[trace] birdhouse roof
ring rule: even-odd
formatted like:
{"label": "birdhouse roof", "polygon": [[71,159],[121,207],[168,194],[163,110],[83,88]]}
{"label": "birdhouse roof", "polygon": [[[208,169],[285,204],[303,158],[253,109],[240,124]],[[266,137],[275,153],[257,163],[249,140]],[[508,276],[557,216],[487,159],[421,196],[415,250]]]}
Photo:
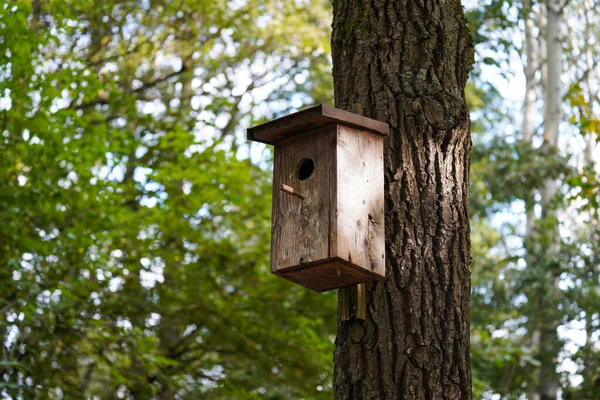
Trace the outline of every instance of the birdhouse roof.
{"label": "birdhouse roof", "polygon": [[386,135],[390,132],[388,124],[383,122],[364,117],[360,115],[352,113],[321,104],[300,111],[247,129],[247,138],[249,140],[272,144],[292,136],[299,135],[323,126],[333,124],[339,124],[347,126],[354,127],[380,135]]}

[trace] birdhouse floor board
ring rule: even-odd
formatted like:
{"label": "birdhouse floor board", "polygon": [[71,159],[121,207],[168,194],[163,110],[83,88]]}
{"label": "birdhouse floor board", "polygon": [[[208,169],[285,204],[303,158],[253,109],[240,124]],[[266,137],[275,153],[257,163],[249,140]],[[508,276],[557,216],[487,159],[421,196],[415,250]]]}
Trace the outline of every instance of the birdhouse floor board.
{"label": "birdhouse floor board", "polygon": [[381,279],[382,277],[374,273],[351,264],[344,260],[337,258],[331,258],[317,263],[305,265],[300,265],[273,272],[277,275],[318,292],[323,292],[368,281],[375,279]]}

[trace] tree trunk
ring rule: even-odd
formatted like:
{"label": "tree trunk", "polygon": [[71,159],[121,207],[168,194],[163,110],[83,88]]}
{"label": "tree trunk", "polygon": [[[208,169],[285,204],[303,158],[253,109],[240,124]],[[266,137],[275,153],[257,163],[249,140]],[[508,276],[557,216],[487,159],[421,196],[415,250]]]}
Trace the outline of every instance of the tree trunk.
{"label": "tree trunk", "polygon": [[[549,0],[546,5],[547,11],[547,23],[545,33],[546,55],[546,66],[547,76],[545,77],[544,94],[544,143],[550,146],[557,146],[559,134],[559,124],[563,114],[561,103],[562,45],[561,36],[562,14],[561,2],[558,0]],[[552,196],[555,194],[555,190],[547,194]]]}
{"label": "tree trunk", "polygon": [[530,144],[533,136],[533,124],[534,104],[536,99],[535,90],[536,81],[535,76],[538,61],[534,55],[535,47],[534,34],[533,30],[534,26],[532,7],[532,0],[523,0],[524,26],[524,54],[525,62],[524,71],[526,84],[523,108],[522,131],[522,139]]}
{"label": "tree trunk", "polygon": [[[584,0],[585,26],[584,37],[585,43],[585,57],[586,65],[584,85],[584,89],[587,94],[587,102],[591,112],[598,95],[598,91],[594,86],[594,82],[596,66],[594,65],[592,49],[593,44],[592,40],[593,36],[592,31],[592,17],[594,13],[590,0]],[[594,341],[592,337],[595,331],[593,324],[593,315],[594,311],[590,307],[585,308],[586,334],[586,338],[583,347],[584,354],[583,361],[583,366],[589,371],[593,371],[594,367]],[[588,168],[595,172],[597,163],[594,157],[596,146],[596,137],[598,136],[593,133],[588,133],[585,138],[586,146],[584,152],[584,168]],[[591,207],[588,211],[588,217],[591,240],[591,244],[595,242],[593,238],[598,230],[598,211]],[[589,269],[587,273],[590,282],[598,282],[598,273],[596,267],[592,261],[588,266]],[[585,379],[589,379],[586,375]]]}
{"label": "tree trunk", "polygon": [[392,131],[385,143],[386,242],[387,280],[367,284],[367,314],[365,320],[338,321],[335,357],[334,391],[336,399],[468,399],[472,398],[469,347],[470,248],[468,210],[468,190],[470,138],[470,122],[463,89],[473,62],[473,45],[459,0],[445,2],[334,0],[332,48],[335,101],[337,107],[349,110],[361,109],[365,116],[388,122]]}
{"label": "tree trunk", "polygon": [[[535,75],[538,69],[539,60],[535,55],[534,25],[532,7],[532,0],[523,0],[524,26],[524,72],[526,84],[523,106],[522,132],[522,139],[528,146],[532,146],[533,132],[533,122],[534,108],[536,97],[535,91],[536,83],[536,79]],[[535,220],[533,192],[530,199],[526,203],[526,236],[531,235]]]}
{"label": "tree trunk", "polygon": [[[545,32],[546,58],[546,72],[544,86],[544,101],[543,146],[546,152],[551,154],[557,151],[560,121],[562,117],[561,84],[562,60],[561,32],[562,16],[562,6],[560,0],[548,0],[546,4],[547,21]],[[558,399],[559,377],[556,371],[556,365],[561,345],[556,332],[560,322],[554,313],[540,313],[545,316],[540,322],[535,336],[539,337],[538,353],[536,357],[541,363],[538,373],[538,384],[532,399],[549,400],[554,400]],[[556,179],[547,179],[541,191],[542,216],[547,217],[555,213],[552,202],[558,189],[558,183]],[[557,225],[555,228],[554,235],[556,239],[547,250],[548,254],[558,255],[560,251],[560,239]],[[558,286],[559,276],[549,276],[548,282],[553,286],[548,288],[549,293],[555,293],[559,291]],[[551,307],[556,306],[551,299],[555,296],[547,296],[551,304],[542,303],[542,307]],[[556,271],[549,270],[548,274],[556,274]]]}
{"label": "tree trunk", "polygon": [[[584,86],[587,92],[589,108],[591,112],[598,97],[598,90],[594,86],[594,81],[597,75],[596,70],[597,67],[594,63],[592,50],[593,44],[593,39],[592,28],[593,24],[592,17],[595,14],[590,0],[584,0],[585,26],[584,37],[585,43],[585,58],[586,66]],[[587,134],[585,138],[586,144],[584,159],[585,165],[595,171],[596,163],[594,156],[597,144],[597,135],[592,132]]]}

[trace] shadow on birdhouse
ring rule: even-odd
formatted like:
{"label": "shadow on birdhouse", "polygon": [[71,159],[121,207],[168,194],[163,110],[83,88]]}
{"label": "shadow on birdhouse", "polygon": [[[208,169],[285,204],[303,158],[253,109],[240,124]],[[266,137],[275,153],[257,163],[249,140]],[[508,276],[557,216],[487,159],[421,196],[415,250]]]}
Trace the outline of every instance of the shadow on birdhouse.
{"label": "shadow on birdhouse", "polygon": [[383,137],[390,130],[385,123],[323,105],[319,105],[248,129],[248,139],[274,145],[274,163],[271,258],[271,272],[308,288],[322,292],[385,277],[384,211]]}

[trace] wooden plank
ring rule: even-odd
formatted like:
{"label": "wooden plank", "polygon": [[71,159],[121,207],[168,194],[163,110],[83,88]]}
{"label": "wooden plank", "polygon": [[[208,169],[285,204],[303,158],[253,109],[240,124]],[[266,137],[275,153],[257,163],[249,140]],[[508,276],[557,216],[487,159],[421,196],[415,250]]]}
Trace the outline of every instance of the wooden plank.
{"label": "wooden plank", "polygon": [[344,287],[339,289],[339,297],[341,300],[341,320],[346,321],[350,320],[351,312],[351,298],[350,294],[351,287]]}
{"label": "wooden plank", "polygon": [[361,284],[356,285],[356,291],[357,295],[356,297],[355,314],[355,318],[365,320],[366,318],[366,285],[363,283],[359,283]]}
{"label": "wooden plank", "polygon": [[276,271],[275,274],[293,282],[318,292],[323,292],[344,287],[348,287],[377,278],[377,276],[368,270],[362,269],[348,263],[343,260],[336,259],[328,259],[308,265],[303,265],[292,268]]}
{"label": "wooden plank", "polygon": [[339,124],[337,132],[336,166],[337,192],[332,210],[335,210],[335,223],[330,234],[330,257],[338,257],[350,263],[368,270],[380,277],[385,277],[384,204],[383,143],[383,137]]}
{"label": "wooden plank", "polygon": [[261,142],[269,144],[273,144],[290,137],[303,134],[308,131],[316,129],[324,126],[338,123],[348,126],[362,129],[376,134],[383,135],[389,134],[389,127],[387,123],[382,122],[324,105],[318,105],[268,122],[248,129],[247,134],[248,140]]}
{"label": "wooden plank", "polygon": [[[271,268],[272,272],[307,264],[329,258],[329,240],[330,178],[333,171],[332,164],[335,154],[335,146],[336,130],[334,125],[315,130],[300,136],[291,137],[278,143],[275,150],[271,260]],[[299,173],[302,162],[312,160],[313,169],[305,180],[300,178]],[[290,189],[285,192],[279,189],[286,186]],[[301,194],[302,198],[290,194],[290,192]]]}

